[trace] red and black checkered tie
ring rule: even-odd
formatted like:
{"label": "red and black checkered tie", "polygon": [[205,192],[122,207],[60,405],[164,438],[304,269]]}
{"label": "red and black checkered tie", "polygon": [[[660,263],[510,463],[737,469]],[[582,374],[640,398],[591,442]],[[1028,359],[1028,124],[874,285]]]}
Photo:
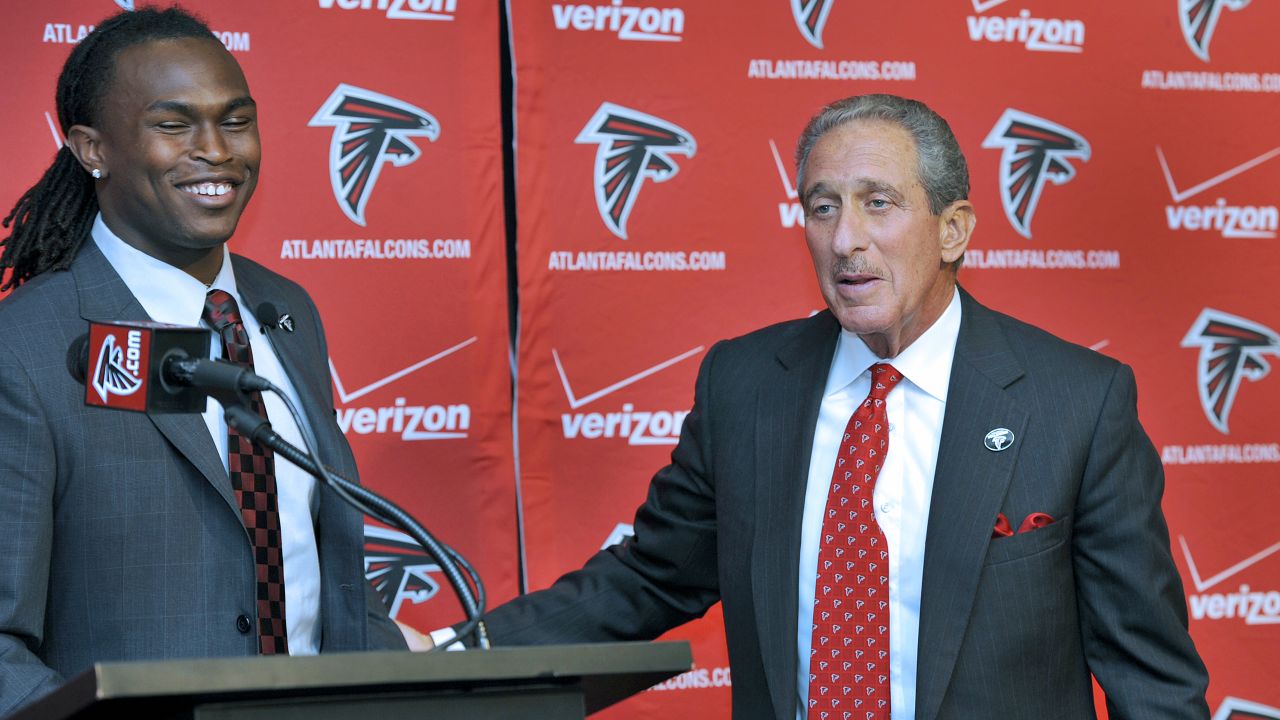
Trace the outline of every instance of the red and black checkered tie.
{"label": "red and black checkered tie", "polygon": [[811,720],[887,720],[891,717],[889,637],[889,557],[885,537],[876,520],[873,503],[874,487],[890,445],[886,403],[887,395],[903,378],[891,365],[882,363],[871,366],[871,392],[849,419],[840,446],[827,501],[820,540],[814,604],[807,718]]}
{"label": "red and black checkered tie", "polygon": [[[228,464],[230,477],[241,511],[243,522],[252,540],[256,567],[258,628],[260,654],[288,654],[281,531],[277,500],[273,453],[269,448],[257,446],[233,427],[228,426]],[[215,289],[208,293],[202,317],[221,337],[224,356],[228,361],[252,370],[253,361],[249,338],[234,298],[227,292]],[[266,419],[262,395],[256,390],[249,394],[253,410]]]}

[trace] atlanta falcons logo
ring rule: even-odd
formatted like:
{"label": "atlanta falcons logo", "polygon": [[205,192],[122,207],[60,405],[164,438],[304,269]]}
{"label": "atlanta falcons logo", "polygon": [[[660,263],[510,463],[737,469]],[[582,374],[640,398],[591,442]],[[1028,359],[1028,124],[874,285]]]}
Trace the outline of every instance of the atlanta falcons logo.
{"label": "atlanta falcons logo", "polygon": [[1211,720],[1280,720],[1280,709],[1233,697],[1226,697]]}
{"label": "atlanta falcons logo", "polygon": [[604,102],[574,141],[578,144],[598,144],[593,175],[594,191],[598,210],[604,223],[613,234],[622,239],[627,239],[626,225],[645,178],[664,183],[680,171],[671,155],[678,154],[693,157],[696,151],[696,142],[687,131],[660,118],[610,103]]}
{"label": "atlanta falcons logo", "polygon": [[434,142],[439,136],[440,126],[435,117],[419,108],[389,96],[341,83],[307,124],[312,127],[331,126],[335,128],[331,141],[329,167],[331,183],[335,197],[344,214],[357,225],[365,226],[365,207],[385,163],[389,162],[396,167],[403,167],[417,160],[422,151],[409,139],[414,136],[423,136]]}
{"label": "atlanta falcons logo", "polygon": [[1178,15],[1184,37],[1193,53],[1203,61],[1209,62],[1209,44],[1224,6],[1236,12],[1248,5],[1249,0],[1178,0]]}
{"label": "atlanta falcons logo", "polygon": [[1266,376],[1270,368],[1263,355],[1280,355],[1280,334],[1269,328],[1237,316],[1205,307],[1182,341],[1182,347],[1200,348],[1197,370],[1197,385],[1202,406],[1208,420],[1222,433],[1228,434],[1228,418],[1242,378],[1256,381]]}
{"label": "atlanta falcons logo", "polygon": [[1001,198],[1007,218],[1016,231],[1027,239],[1031,238],[1031,222],[1046,181],[1059,185],[1069,182],[1075,175],[1075,169],[1068,160],[1075,157],[1087,162],[1090,157],[1090,148],[1086,140],[1074,131],[1045,119],[1012,109],[1007,109],[983,142],[983,148],[1002,149],[1000,168]]}
{"label": "atlanta falcons logo", "polygon": [[404,533],[374,526],[365,525],[365,575],[388,607],[390,616],[395,619],[403,602],[407,600],[414,604],[419,604],[432,598],[440,589],[440,584],[428,574],[441,572],[439,566],[428,558],[420,546]]}
{"label": "atlanta falcons logo", "polygon": [[136,392],[142,385],[142,379],[136,376],[125,366],[123,349],[117,345],[114,335],[107,335],[100,349],[93,375],[92,384],[104,404],[108,402],[108,395],[127,396]]}
{"label": "atlanta falcons logo", "polygon": [[810,44],[819,49],[823,49],[822,33],[834,0],[791,0],[792,13],[798,28],[803,36]]}

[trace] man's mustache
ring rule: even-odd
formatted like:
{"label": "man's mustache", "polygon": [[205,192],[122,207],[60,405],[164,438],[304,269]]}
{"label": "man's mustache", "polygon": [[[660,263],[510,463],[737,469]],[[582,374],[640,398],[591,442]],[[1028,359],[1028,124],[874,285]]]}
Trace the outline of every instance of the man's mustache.
{"label": "man's mustache", "polygon": [[883,269],[871,262],[861,255],[838,259],[832,268],[833,276],[861,274],[870,275],[879,278],[885,278],[886,274]]}

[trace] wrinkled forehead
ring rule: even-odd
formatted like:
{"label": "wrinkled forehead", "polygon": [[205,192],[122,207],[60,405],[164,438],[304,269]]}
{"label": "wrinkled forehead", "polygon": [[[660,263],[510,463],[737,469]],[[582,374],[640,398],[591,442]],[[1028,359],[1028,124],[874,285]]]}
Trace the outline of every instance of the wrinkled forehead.
{"label": "wrinkled forehead", "polygon": [[905,193],[913,186],[919,186],[918,156],[914,139],[906,129],[892,121],[873,119],[860,119],[847,122],[833,128],[817,139],[809,156],[802,194],[807,196],[817,188],[892,186]]}

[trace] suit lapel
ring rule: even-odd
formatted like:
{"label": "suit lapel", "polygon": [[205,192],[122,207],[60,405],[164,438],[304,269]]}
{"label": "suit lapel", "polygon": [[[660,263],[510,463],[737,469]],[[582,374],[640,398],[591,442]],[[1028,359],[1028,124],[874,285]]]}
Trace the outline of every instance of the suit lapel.
{"label": "suit lapel", "polygon": [[[932,720],[936,717],[953,671],[972,608],[993,524],[1009,485],[1029,418],[1005,390],[1024,373],[991,312],[962,291],[963,315],[950,381],[928,520],[921,599],[916,708],[918,719]],[[1002,452],[989,451],[983,443],[987,432],[1004,427],[1014,432],[1014,444]]]}
{"label": "suit lapel", "polygon": [[822,394],[839,333],[837,325],[829,312],[824,312],[802,324],[798,336],[778,353],[775,373],[759,379],[756,413],[756,511],[753,551],[753,596],[762,659],[777,720],[793,720],[795,709],[797,661],[796,654],[798,563],[801,522],[814,431]]}
{"label": "suit lapel", "polygon": [[[73,262],[71,272],[76,282],[82,318],[92,322],[141,321],[150,319],[146,312],[91,239],[88,239]],[[193,414],[148,415],[148,418],[169,441],[208,481],[235,512],[239,513],[227,473],[201,416]]]}

